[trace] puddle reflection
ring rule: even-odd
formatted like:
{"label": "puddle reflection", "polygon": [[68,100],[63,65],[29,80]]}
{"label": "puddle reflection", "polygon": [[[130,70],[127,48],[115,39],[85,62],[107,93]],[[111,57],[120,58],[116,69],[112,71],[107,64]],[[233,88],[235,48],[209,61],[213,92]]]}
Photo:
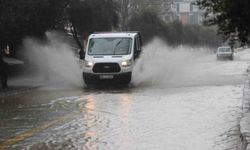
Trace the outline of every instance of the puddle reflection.
{"label": "puddle reflection", "polygon": [[127,122],[129,118],[127,117],[129,117],[129,113],[131,105],[132,100],[131,95],[124,93],[125,94],[120,94],[120,100],[121,110],[122,120],[126,121]]}
{"label": "puddle reflection", "polygon": [[86,126],[87,128],[84,134],[85,146],[83,146],[87,149],[95,150],[99,149],[98,142],[99,144],[99,141],[98,136],[99,138],[98,130],[96,110],[96,100],[93,95],[88,95],[86,101],[87,99],[83,112],[86,117]]}

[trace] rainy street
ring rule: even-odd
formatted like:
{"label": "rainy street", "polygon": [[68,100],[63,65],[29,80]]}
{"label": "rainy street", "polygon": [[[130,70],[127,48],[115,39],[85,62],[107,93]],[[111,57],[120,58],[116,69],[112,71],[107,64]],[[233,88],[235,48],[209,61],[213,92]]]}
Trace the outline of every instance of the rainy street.
{"label": "rainy street", "polygon": [[[176,66],[165,72],[158,72],[162,69],[155,70],[151,65],[157,64],[153,61],[145,62],[143,74],[137,74],[133,76],[133,81],[129,86],[111,85],[105,85],[89,87],[84,86],[80,87],[67,86],[62,82],[56,82],[53,84],[48,84],[18,93],[1,96],[0,115],[0,149],[65,149],[102,150],[151,150],[155,149],[162,150],[166,149],[175,150],[220,150],[235,149],[239,139],[238,128],[239,118],[241,117],[242,105],[242,91],[247,69],[249,65],[250,50],[246,49],[235,53],[235,57],[234,61],[227,60],[217,61],[214,54],[199,54],[192,56],[190,63],[181,64],[190,55],[182,55],[178,60],[179,53],[175,60],[166,61],[172,66]],[[156,74],[149,74],[150,70],[156,72]],[[147,65],[152,68],[145,69]],[[145,52],[143,58],[147,57]],[[173,53],[169,56],[178,54]]]}
{"label": "rainy street", "polygon": [[233,1],[211,0],[37,0],[0,0],[0,150],[250,150],[250,8],[250,0]]}

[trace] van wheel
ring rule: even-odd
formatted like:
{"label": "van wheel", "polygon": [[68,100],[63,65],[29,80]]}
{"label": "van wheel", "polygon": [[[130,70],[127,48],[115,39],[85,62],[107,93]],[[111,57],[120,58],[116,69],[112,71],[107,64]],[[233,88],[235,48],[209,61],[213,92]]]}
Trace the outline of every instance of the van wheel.
{"label": "van wheel", "polygon": [[132,74],[133,73],[129,73],[121,77],[121,80],[120,80],[122,84],[129,84],[131,82]]}
{"label": "van wheel", "polygon": [[219,56],[217,54],[217,60],[220,60]]}
{"label": "van wheel", "polygon": [[86,76],[85,78],[84,76],[84,81],[86,85],[92,84],[96,83],[95,82],[94,78]]}

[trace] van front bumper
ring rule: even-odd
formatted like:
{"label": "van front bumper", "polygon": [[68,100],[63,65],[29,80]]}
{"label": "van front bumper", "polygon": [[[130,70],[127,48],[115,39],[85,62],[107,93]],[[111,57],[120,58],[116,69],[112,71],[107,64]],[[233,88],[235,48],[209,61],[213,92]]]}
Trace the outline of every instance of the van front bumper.
{"label": "van front bumper", "polygon": [[119,79],[125,76],[129,76],[133,73],[132,72],[128,72],[115,74],[96,74],[84,72],[83,71],[82,76],[83,78],[88,77],[90,77],[97,80],[102,80],[103,78],[101,77],[106,76],[112,76],[113,78],[111,79]]}

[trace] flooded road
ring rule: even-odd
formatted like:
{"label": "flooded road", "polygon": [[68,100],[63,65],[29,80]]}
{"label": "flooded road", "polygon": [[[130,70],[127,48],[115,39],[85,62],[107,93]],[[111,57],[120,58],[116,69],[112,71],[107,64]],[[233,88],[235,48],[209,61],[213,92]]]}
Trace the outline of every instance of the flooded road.
{"label": "flooded road", "polygon": [[[24,148],[37,149],[119,149],[164,149],[169,146],[172,149],[225,149],[229,146],[236,146],[230,141],[224,141],[223,134],[233,129],[237,134],[237,119],[240,115],[240,111],[241,86],[220,86],[216,87],[196,87],[165,89],[137,89],[130,92],[121,90],[114,93],[108,93],[104,91],[96,93],[87,92],[79,96],[66,97],[55,99],[49,103],[29,106],[23,106],[19,105],[16,109],[9,108],[9,111],[2,112],[1,129],[1,138],[2,146],[11,146],[10,149],[20,149]],[[237,142],[237,137],[232,137]]]}
{"label": "flooded road", "polygon": [[110,86],[85,88],[69,88],[63,89],[61,83],[55,86],[59,88],[44,87],[22,94],[4,97],[1,97],[0,114],[0,149],[46,149],[50,150],[55,149],[109,150],[150,150],[154,149],[163,150],[167,149],[176,150],[218,150],[235,149],[238,141],[238,120],[241,115],[241,106],[243,82],[245,78],[246,70],[249,65],[249,60],[246,56],[250,54],[250,50],[237,53],[235,61],[221,61],[217,62],[214,55],[209,55],[201,59],[201,62],[191,68],[192,73],[182,78],[175,76],[178,81],[174,80],[167,81],[161,84],[155,80],[136,84],[125,87]]}

